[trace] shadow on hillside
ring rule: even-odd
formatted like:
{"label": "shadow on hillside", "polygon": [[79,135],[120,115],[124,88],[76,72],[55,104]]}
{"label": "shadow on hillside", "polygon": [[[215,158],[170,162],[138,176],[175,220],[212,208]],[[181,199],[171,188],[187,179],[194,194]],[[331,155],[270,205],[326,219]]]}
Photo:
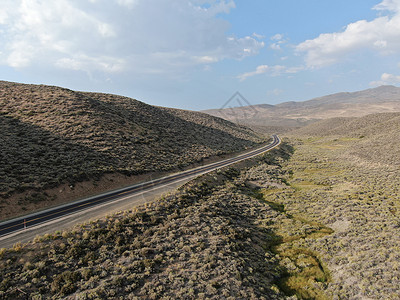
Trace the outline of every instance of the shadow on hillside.
{"label": "shadow on hillside", "polygon": [[0,166],[0,174],[3,180],[0,184],[0,192],[2,196],[15,192],[21,192],[27,189],[34,189],[39,190],[43,188],[51,188],[65,182],[74,183],[98,176],[103,172],[107,170],[111,170],[115,158],[109,156],[82,145],[78,145],[51,133],[35,125],[24,123],[17,119],[4,115],[0,115],[0,159],[2,163]]}
{"label": "shadow on hillside", "polygon": [[[246,147],[255,146],[257,143],[248,138],[250,130],[244,128],[224,120],[213,117],[195,112],[189,112],[171,109],[145,105],[138,110],[131,110],[128,106],[124,107],[123,104],[111,103],[106,104],[110,106],[109,108],[113,113],[125,118],[128,126],[132,123],[146,129],[148,133],[151,133],[160,138],[157,140],[153,140],[152,147],[154,143],[163,148],[171,150],[171,155],[180,155],[189,147],[194,145],[201,149],[205,147],[210,149],[217,153],[228,153],[242,150]],[[185,120],[180,114],[185,115],[187,119],[199,117],[197,120],[191,121]],[[242,136],[243,137],[235,136],[235,133]]]}
{"label": "shadow on hillside", "polygon": [[[85,180],[96,179],[107,173],[119,173],[127,175],[134,175],[160,171],[170,171],[180,169],[199,162],[206,158],[223,154],[237,152],[256,145],[257,136],[247,129],[221,119],[198,113],[151,106],[135,100],[129,101],[123,97],[103,94],[95,95],[75,92],[75,100],[79,102],[78,108],[69,110],[66,116],[50,120],[46,129],[28,122],[41,122],[39,111],[33,120],[28,113],[36,114],[30,110],[23,115],[13,112],[14,117],[6,114],[0,114],[0,141],[0,158],[3,163],[0,167],[0,175],[3,180],[0,184],[0,196],[7,196],[29,190],[40,192],[46,189],[56,187],[63,183],[74,184]],[[86,119],[91,121],[86,125]]]}

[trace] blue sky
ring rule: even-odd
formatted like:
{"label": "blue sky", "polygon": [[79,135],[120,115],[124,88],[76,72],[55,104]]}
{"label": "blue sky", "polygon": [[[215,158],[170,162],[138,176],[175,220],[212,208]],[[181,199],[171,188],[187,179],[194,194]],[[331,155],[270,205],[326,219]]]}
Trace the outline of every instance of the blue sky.
{"label": "blue sky", "polygon": [[289,101],[300,101],[337,92],[361,90],[385,84],[400,85],[400,0],[282,0],[276,1],[250,0],[42,0],[1,0],[0,5],[0,80],[56,85],[76,90],[106,92],[128,96],[155,105],[197,110],[221,107],[237,90],[253,104],[265,103],[274,104]]}

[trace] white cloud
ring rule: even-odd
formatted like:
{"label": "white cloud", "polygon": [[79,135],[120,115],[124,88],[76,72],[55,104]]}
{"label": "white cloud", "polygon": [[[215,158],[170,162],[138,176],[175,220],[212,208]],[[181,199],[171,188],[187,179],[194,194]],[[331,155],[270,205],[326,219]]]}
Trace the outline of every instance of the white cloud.
{"label": "white cloud", "polygon": [[383,40],[379,40],[375,41],[373,45],[378,48],[385,49],[387,46],[387,41]]}
{"label": "white cloud", "polygon": [[237,78],[239,78],[241,82],[242,81],[246,80],[249,76],[250,77],[261,74],[268,72],[270,69],[271,68],[267,65],[261,65],[257,67],[255,71],[244,73],[238,76]]}
{"label": "white cloud", "polygon": [[233,0],[219,0],[221,1],[215,0],[193,0],[188,2],[192,5],[197,9],[208,13],[209,15],[214,16],[218,14],[225,14],[229,13],[231,9],[235,8],[236,6]]}
{"label": "white cloud", "polygon": [[6,24],[8,17],[8,15],[6,11],[0,10],[0,24]]}
{"label": "white cloud", "polygon": [[281,34],[276,34],[270,38],[272,39],[270,40],[274,40],[278,41],[283,39],[283,35]]}
{"label": "white cloud", "polygon": [[265,39],[265,36],[255,33],[254,33],[251,35],[260,40]]}
{"label": "white cloud", "polygon": [[199,57],[193,57],[194,60],[200,62],[198,63],[203,63],[207,64],[217,62],[218,60],[218,58],[217,57],[207,56],[203,56]]}
{"label": "white cloud", "polygon": [[119,5],[124,6],[130,9],[134,8],[137,4],[138,4],[139,0],[116,0]]}
{"label": "white cloud", "polygon": [[374,7],[375,10],[386,10],[396,12],[400,12],[400,2],[397,0],[383,0],[382,2],[375,6]]}
{"label": "white cloud", "polygon": [[370,82],[370,86],[375,86],[388,85],[399,84],[400,82],[400,76],[387,73],[383,73],[381,76],[380,80]]}
{"label": "white cloud", "polygon": [[270,45],[270,48],[273,50],[281,50],[281,46],[277,43],[274,43]]}
{"label": "white cloud", "polygon": [[198,65],[210,64],[226,59],[238,59],[257,54],[264,45],[257,37],[247,36],[242,37],[226,36],[230,24],[217,16],[228,12],[236,6],[232,0],[92,0],[85,1],[79,0],[1,0],[0,5],[0,53],[1,51],[0,64],[18,68],[38,68],[42,66],[89,72],[129,72],[133,74],[178,73]]}
{"label": "white cloud", "polygon": [[73,55],[80,52],[88,51],[89,48],[93,48],[101,42],[105,42],[110,38],[114,37],[115,33],[111,25],[104,22],[73,6],[71,2],[65,0],[51,1],[21,0],[23,1],[3,2],[0,5],[0,9],[8,15],[7,25],[0,26],[3,33],[0,39],[1,43],[0,48],[4,54],[1,58],[0,63],[19,68],[27,67],[35,62],[40,65],[45,62],[54,62],[63,57]]}
{"label": "white cloud", "polygon": [[294,74],[304,70],[304,67],[302,66],[298,66],[300,67],[293,67],[285,68],[285,73],[290,74]]}
{"label": "white cloud", "polygon": [[255,71],[249,72],[244,73],[237,76],[237,78],[241,81],[243,81],[249,78],[254,76],[259,75],[266,73],[268,73],[272,76],[279,76],[283,74],[294,74],[299,72],[303,70],[305,68],[303,67],[291,67],[289,68],[285,66],[279,65],[270,66],[266,65],[261,65],[257,67]]}
{"label": "white cloud", "polygon": [[115,58],[111,57],[98,57],[94,58],[83,55],[77,55],[71,58],[63,58],[56,61],[55,66],[66,69],[78,71],[79,70],[100,70],[104,72],[110,73],[121,72],[124,68],[124,60],[119,60]]}
{"label": "white cloud", "polygon": [[384,55],[392,54],[400,51],[400,0],[385,0],[374,7],[375,10],[388,11],[392,14],[379,17],[371,21],[361,20],[350,24],[345,27],[344,31],[340,32],[322,34],[318,37],[314,39],[305,41],[296,46],[297,53],[305,53],[305,59],[308,67],[323,67],[340,61],[349,54],[361,49],[367,48]]}
{"label": "white cloud", "polygon": [[282,49],[281,45],[285,44],[287,41],[282,38],[284,38],[283,34],[276,34],[270,38],[272,39],[270,40],[274,41],[270,46],[269,45],[270,49],[280,51],[278,50],[282,50]]}

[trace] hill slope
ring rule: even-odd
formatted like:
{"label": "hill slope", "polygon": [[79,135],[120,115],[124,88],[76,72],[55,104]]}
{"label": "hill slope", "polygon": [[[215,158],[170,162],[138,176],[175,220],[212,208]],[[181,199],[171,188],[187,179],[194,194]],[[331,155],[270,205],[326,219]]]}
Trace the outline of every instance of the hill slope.
{"label": "hill slope", "polygon": [[395,166],[400,166],[399,158],[400,156],[400,113],[382,113],[378,114],[373,114],[358,118],[336,118],[320,121],[292,132],[289,134],[292,136],[311,136],[322,137],[331,136],[351,138],[357,140],[352,148],[346,151],[350,154],[357,156],[368,162],[380,163]]}
{"label": "hill slope", "polygon": [[[5,265],[0,270],[0,295],[7,299],[25,299],[27,294],[31,298],[58,299],[62,298],[109,299],[286,299],[273,282],[282,272],[274,255],[268,247],[274,240],[272,224],[279,214],[260,201],[248,195],[244,177],[239,169],[230,168],[196,178],[175,192],[149,205],[137,207],[132,211],[123,212],[62,232],[37,238],[23,247],[17,245],[12,250],[0,249],[0,262]],[[277,165],[263,168],[262,176],[257,180],[272,181]],[[261,159],[252,159],[249,166],[260,163]],[[241,183],[237,188],[231,183],[234,178]],[[265,155],[264,160],[271,160],[272,155]],[[274,149],[275,157],[281,154]]]}
{"label": "hill slope", "polygon": [[400,254],[398,246],[400,219],[400,184],[399,175],[400,161],[400,113],[381,113],[355,118],[336,118],[317,122],[288,134],[296,149],[288,165],[292,175],[287,182],[296,190],[295,197],[289,194],[285,197],[281,195],[274,195],[277,200],[295,215],[296,210],[312,216],[319,222],[331,228],[335,231],[329,238],[319,239],[311,243],[311,248],[318,253],[332,274],[332,281],[327,286],[333,298],[354,299],[397,299],[399,294],[399,269],[391,267]]}
{"label": "hill slope", "polygon": [[[242,150],[254,146],[263,140],[250,129],[201,113],[152,106],[130,98],[108,94],[77,92],[57,87],[0,82],[0,153],[2,163],[0,167],[0,195],[4,197],[17,194],[29,190],[41,191],[67,183],[71,186],[80,181],[98,179],[107,173],[121,173],[127,175],[132,175],[155,171],[165,171],[183,167],[203,160],[208,157]],[[36,195],[36,203],[47,195]]]}
{"label": "hill slope", "polygon": [[[377,88],[369,89],[363,91],[348,93],[339,93],[318,98],[302,102],[287,102],[276,105],[254,105],[251,109],[248,107],[243,107],[231,108],[223,110],[208,110],[204,112],[233,121],[244,124],[268,126],[289,126],[293,127],[306,125],[317,120],[326,119],[336,117],[359,117],[373,113],[400,112],[400,88],[392,86],[382,86]],[[246,116],[252,116],[250,119]]]}

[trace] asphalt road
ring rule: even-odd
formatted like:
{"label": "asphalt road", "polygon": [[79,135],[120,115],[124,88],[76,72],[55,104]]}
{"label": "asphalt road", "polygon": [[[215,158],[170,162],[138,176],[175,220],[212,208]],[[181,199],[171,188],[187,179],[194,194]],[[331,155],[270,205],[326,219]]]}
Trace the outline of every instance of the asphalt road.
{"label": "asphalt road", "polygon": [[90,221],[118,211],[127,210],[137,205],[153,201],[161,195],[174,189],[195,177],[255,156],[268,151],[278,146],[282,142],[277,135],[273,135],[273,141],[269,144],[244,154],[231,158],[164,177],[110,192],[46,210],[0,223],[0,247],[11,247],[14,243],[21,242],[26,242],[33,239],[37,235],[41,235],[68,228],[74,225]]}

